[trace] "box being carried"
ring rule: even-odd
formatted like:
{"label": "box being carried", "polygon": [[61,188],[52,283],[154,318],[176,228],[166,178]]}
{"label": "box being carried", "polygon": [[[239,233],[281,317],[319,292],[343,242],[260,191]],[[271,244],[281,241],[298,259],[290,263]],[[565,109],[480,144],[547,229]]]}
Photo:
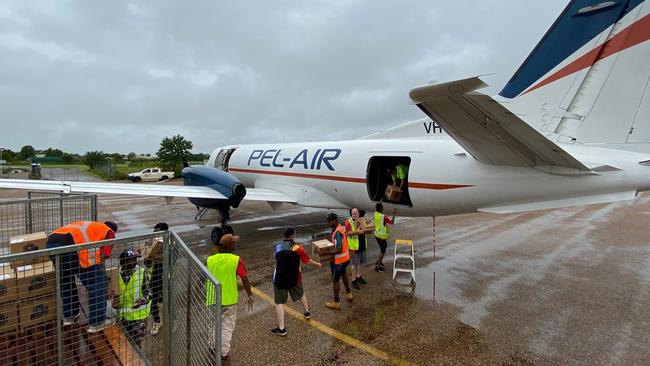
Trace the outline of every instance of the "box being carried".
{"label": "box being carried", "polygon": [[401,198],[402,194],[402,190],[396,185],[388,185],[385,194],[386,198],[390,201],[395,202],[399,202]]}
{"label": "box being carried", "polygon": [[323,264],[332,260],[333,258],[333,254],[326,254],[327,250],[334,247],[333,243],[326,239],[318,240],[312,242],[312,256],[314,260],[319,262]]}
{"label": "box being carried", "polygon": [[16,288],[18,299],[22,300],[38,296],[50,294],[54,293],[56,289],[56,276],[54,267],[52,262],[45,262],[16,268]]}
{"label": "box being carried", "polygon": [[372,223],[371,219],[365,217],[361,217],[358,222],[357,225],[357,229],[359,230],[363,230],[365,234],[370,234],[374,233],[375,227],[374,228],[374,223]]}
{"label": "box being carried", "polygon": [[140,253],[144,259],[162,260],[163,254],[163,241],[162,237],[158,238],[155,238],[146,242],[140,249]]}
{"label": "box being carried", "polygon": [[[12,237],[10,239],[10,250],[12,254],[21,253],[45,249],[46,247],[48,236],[43,232],[39,232],[37,233],[29,234]],[[27,260],[15,261],[11,266],[16,267],[43,262],[49,260],[47,257],[41,257],[43,256]]]}

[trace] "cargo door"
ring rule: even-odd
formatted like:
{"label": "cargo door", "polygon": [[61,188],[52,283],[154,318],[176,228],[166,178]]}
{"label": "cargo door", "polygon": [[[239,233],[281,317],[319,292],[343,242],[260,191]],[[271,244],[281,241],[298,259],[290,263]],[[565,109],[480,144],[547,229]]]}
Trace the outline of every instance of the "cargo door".
{"label": "cargo door", "polygon": [[[367,174],[367,190],[370,200],[377,202],[384,202],[412,207],[408,186],[408,173],[411,161],[410,157],[400,156],[374,156],[369,159]],[[393,181],[393,177],[398,169],[404,170],[405,166],[406,176],[404,180],[397,178],[397,181]],[[390,195],[396,188],[399,193]]]}

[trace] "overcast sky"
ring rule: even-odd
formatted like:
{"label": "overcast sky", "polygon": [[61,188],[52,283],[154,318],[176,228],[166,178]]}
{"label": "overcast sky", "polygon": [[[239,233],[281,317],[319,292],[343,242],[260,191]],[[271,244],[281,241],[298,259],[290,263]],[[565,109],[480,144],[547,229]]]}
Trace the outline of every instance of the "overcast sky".
{"label": "overcast sky", "polygon": [[40,150],[51,146],[78,153],[93,150],[112,152],[156,152],[162,137],[180,134],[194,142],[194,152],[211,152],[215,147],[229,144],[354,138],[424,116],[408,100],[409,89],[429,82],[493,73],[488,79],[490,95],[498,92],[565,6],[566,0],[532,1],[512,0],[440,1],[176,1],[41,1],[0,1],[0,146],[15,150],[28,143]]}

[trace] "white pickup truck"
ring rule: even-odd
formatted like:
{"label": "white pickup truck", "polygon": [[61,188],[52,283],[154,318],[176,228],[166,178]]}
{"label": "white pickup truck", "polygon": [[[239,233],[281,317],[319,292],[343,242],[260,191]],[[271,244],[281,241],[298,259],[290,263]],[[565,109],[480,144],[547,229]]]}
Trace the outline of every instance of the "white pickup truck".
{"label": "white pickup truck", "polygon": [[139,172],[131,173],[127,174],[127,180],[134,182],[147,181],[160,181],[169,179],[174,176],[174,172],[169,171],[169,172],[162,171],[160,168],[156,167],[154,168],[148,168],[143,170]]}

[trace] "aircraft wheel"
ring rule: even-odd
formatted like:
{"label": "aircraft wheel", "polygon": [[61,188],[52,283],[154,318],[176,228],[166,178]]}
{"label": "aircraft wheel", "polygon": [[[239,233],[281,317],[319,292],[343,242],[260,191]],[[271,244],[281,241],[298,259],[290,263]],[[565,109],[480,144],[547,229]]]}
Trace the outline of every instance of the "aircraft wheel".
{"label": "aircraft wheel", "polygon": [[221,239],[221,238],[223,235],[223,231],[221,228],[217,227],[214,227],[211,233],[211,240],[212,244],[217,245]]}

